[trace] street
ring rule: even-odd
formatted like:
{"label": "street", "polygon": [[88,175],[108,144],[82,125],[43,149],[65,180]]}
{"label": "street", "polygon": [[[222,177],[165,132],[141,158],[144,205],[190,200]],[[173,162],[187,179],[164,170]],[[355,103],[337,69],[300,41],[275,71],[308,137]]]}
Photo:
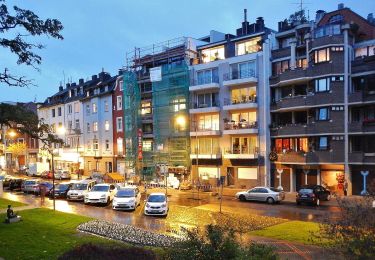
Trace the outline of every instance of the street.
{"label": "street", "polygon": [[[73,213],[114,222],[132,225],[142,228],[167,233],[180,226],[189,226],[196,221],[198,222],[199,215],[189,214],[198,210],[219,211],[219,204],[220,200],[215,196],[211,196],[207,193],[200,193],[199,198],[197,193],[168,189],[170,208],[168,218],[143,216],[143,210],[145,194],[142,195],[142,204],[134,211],[116,211],[111,208],[111,205],[102,206],[86,205],[81,202],[68,201],[61,199],[56,199],[56,210],[69,213]],[[331,218],[336,216],[339,210],[336,206],[323,205],[319,207],[309,206],[298,206],[294,203],[287,201],[277,204],[272,205],[256,202],[241,202],[232,197],[224,196],[222,206],[223,211],[265,216],[282,218],[291,220],[314,221],[320,222],[329,217]],[[47,198],[41,206],[40,197],[30,194],[25,194],[22,192],[3,192],[3,198],[26,203],[33,207],[41,207],[53,208],[53,201]],[[159,189],[149,189],[147,193],[162,191]],[[173,222],[169,221],[172,217]],[[183,215],[185,217],[179,218]]]}

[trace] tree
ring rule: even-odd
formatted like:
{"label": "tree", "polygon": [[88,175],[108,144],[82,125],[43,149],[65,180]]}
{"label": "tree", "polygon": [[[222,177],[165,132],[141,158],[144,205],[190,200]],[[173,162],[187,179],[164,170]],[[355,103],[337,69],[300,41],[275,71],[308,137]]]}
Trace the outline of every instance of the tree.
{"label": "tree", "polygon": [[[16,6],[12,7],[14,15],[9,12],[5,0],[0,0],[2,3],[0,6],[0,33],[4,38],[0,37],[0,46],[7,49],[18,57],[17,64],[24,64],[32,67],[38,70],[37,66],[41,64],[42,58],[34,51],[46,47],[39,43],[33,43],[29,41],[29,36],[40,36],[44,35],[53,38],[62,40],[63,36],[59,33],[64,29],[62,23],[56,19],[51,19],[41,20],[33,11],[22,9]],[[11,73],[8,68],[0,68],[0,83],[10,86],[25,87],[33,85],[32,80],[28,79],[24,76],[16,75]]]}
{"label": "tree", "polygon": [[27,147],[25,143],[20,142],[16,142],[11,144],[7,147],[8,153],[9,151],[12,155],[12,156],[16,163],[16,167],[19,167],[18,162],[19,156],[24,155],[26,151]]}

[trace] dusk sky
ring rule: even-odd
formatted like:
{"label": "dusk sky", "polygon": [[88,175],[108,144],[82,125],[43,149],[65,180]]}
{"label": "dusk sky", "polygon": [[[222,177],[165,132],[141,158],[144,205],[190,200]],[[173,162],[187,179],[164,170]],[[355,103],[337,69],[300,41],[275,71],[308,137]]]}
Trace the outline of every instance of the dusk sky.
{"label": "dusk sky", "polygon": [[[125,54],[136,46],[141,47],[182,36],[200,37],[208,34],[211,29],[233,34],[243,20],[243,9],[248,8],[248,21],[253,23],[258,16],[264,17],[266,26],[277,31],[277,22],[286,18],[293,12],[298,10],[298,0],[180,0],[109,0],[105,1],[93,0],[82,1],[72,0],[57,1],[49,0],[12,1],[7,0],[8,6],[16,5],[22,8],[30,9],[42,18],[55,18],[61,21],[64,26],[62,33],[64,37],[63,41],[41,38],[36,39],[30,38],[31,41],[46,44],[46,49],[37,52],[43,57],[40,73],[31,67],[23,66],[17,66],[15,56],[5,49],[0,50],[2,66],[10,69],[14,74],[27,76],[33,79],[37,87],[23,88],[12,88],[0,84],[0,101],[17,101],[21,102],[34,101],[42,102],[47,97],[57,92],[60,82],[68,81],[78,82],[79,78],[87,78],[100,72],[102,68],[113,75],[125,64]],[[375,0],[348,0],[344,1],[328,0],[310,0],[304,5],[310,14],[310,19],[315,18],[315,11],[319,9],[330,11],[337,9],[338,3],[342,3],[366,18],[368,13],[375,12]]]}

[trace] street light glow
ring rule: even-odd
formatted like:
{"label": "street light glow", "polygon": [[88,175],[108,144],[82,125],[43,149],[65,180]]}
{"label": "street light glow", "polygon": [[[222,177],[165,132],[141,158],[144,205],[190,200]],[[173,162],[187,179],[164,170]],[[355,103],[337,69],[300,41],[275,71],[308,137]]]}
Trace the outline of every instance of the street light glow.
{"label": "street light glow", "polygon": [[18,134],[15,133],[17,132],[11,131],[9,132],[9,136],[13,138],[14,137]]}
{"label": "street light glow", "polygon": [[62,135],[65,134],[65,130],[66,131],[64,126],[60,126],[62,127],[58,127],[57,131],[59,135],[60,134]]}
{"label": "street light glow", "polygon": [[176,119],[177,126],[178,124],[180,127],[184,127],[186,123],[185,117],[181,115],[180,117],[179,115]]}

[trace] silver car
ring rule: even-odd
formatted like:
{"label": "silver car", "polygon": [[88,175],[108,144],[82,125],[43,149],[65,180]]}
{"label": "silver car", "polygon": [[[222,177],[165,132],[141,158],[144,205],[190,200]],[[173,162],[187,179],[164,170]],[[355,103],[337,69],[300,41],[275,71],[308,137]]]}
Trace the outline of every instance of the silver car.
{"label": "silver car", "polygon": [[70,179],[71,177],[69,171],[63,170],[57,170],[59,171],[55,171],[55,179],[61,179],[59,180],[66,179]]}
{"label": "silver car", "polygon": [[285,193],[282,191],[275,188],[265,187],[256,187],[247,191],[241,192],[236,193],[235,197],[240,200],[243,201],[249,201],[247,200],[255,201],[259,201],[266,202],[270,204],[280,202],[285,199]]}

